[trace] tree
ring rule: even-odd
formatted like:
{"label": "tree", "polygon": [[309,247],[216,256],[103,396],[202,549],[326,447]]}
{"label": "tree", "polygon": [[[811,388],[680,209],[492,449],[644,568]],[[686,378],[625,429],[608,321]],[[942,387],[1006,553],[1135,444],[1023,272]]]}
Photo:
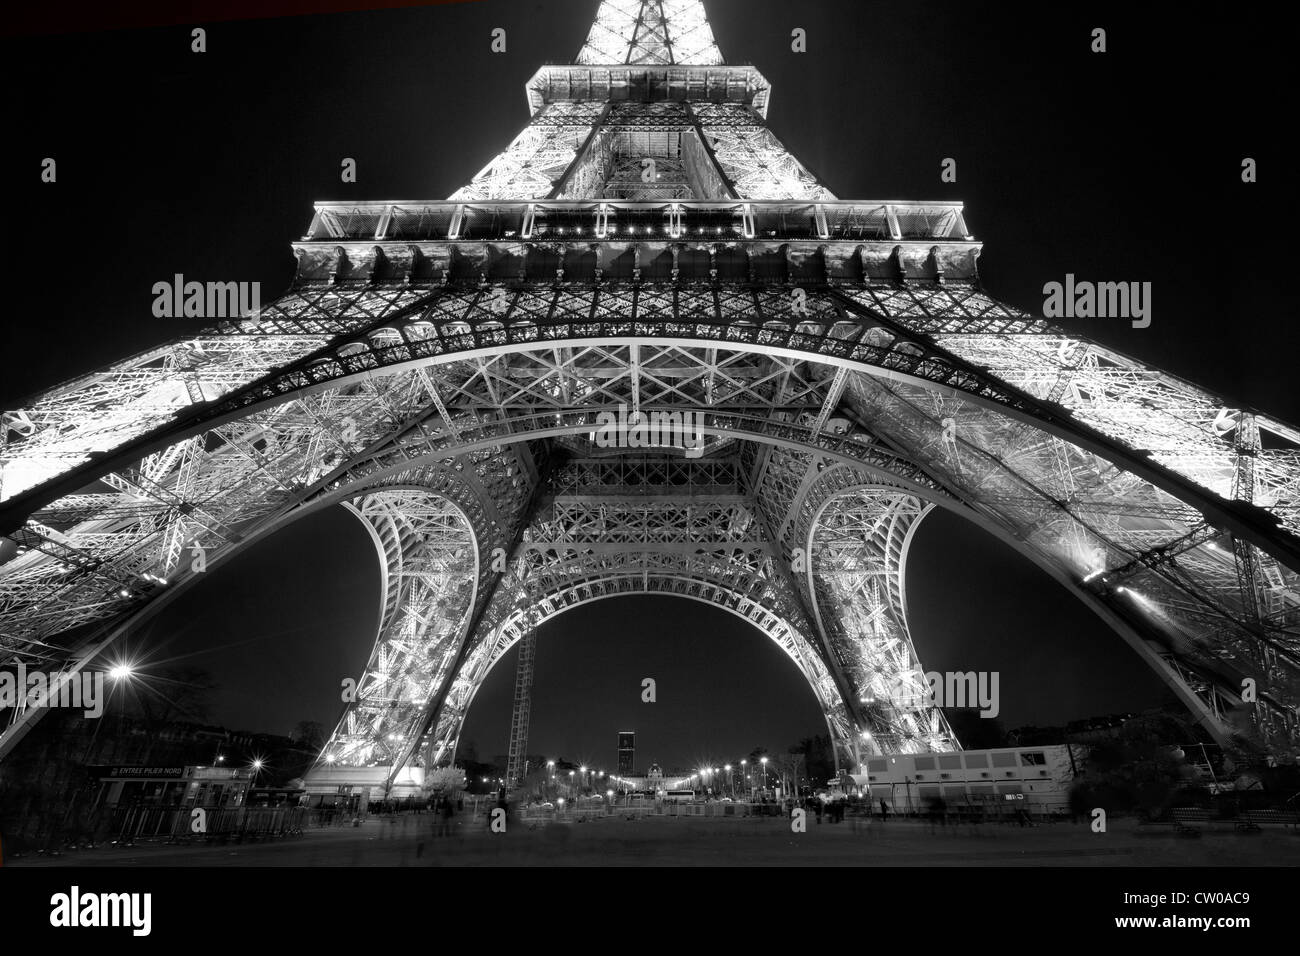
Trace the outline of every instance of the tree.
{"label": "tree", "polygon": [[305,720],[298,722],[290,736],[294,743],[302,749],[314,753],[322,750],[326,742],[326,734],[322,725],[316,721]]}
{"label": "tree", "polygon": [[790,747],[790,753],[803,755],[804,761],[804,770],[810,784],[815,788],[823,786],[836,776],[835,758],[833,745],[829,735],[818,735],[804,738],[799,743]]}
{"label": "tree", "polygon": [[464,789],[466,785],[466,770],[455,767],[445,767],[431,770],[427,772],[425,777],[424,788],[433,794],[442,795],[449,795],[458,789]]}
{"label": "tree", "polygon": [[175,666],[152,672],[146,676],[128,681],[126,688],[128,696],[124,709],[126,713],[138,712],[144,721],[148,745],[140,762],[146,764],[151,762],[155,747],[164,729],[174,724],[185,722],[202,723],[207,715],[211,693],[217,686],[210,673],[199,668]]}
{"label": "tree", "polygon": [[1208,793],[1197,787],[1185,754],[1179,745],[1195,740],[1195,730],[1183,714],[1158,713],[1126,721],[1114,738],[1090,746],[1084,775],[1071,790],[1071,805],[1076,813],[1087,812],[1093,807],[1104,807],[1112,811],[1133,811],[1157,817],[1172,805],[1202,804],[1208,800]]}

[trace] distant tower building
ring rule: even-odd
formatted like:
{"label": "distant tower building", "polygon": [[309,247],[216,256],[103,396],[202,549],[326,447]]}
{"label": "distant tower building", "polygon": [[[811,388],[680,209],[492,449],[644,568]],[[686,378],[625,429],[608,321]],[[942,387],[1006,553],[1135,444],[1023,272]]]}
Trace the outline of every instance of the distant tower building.
{"label": "distant tower building", "polygon": [[635,762],[634,757],[634,732],[618,732],[618,772],[620,776],[630,776],[634,775]]}

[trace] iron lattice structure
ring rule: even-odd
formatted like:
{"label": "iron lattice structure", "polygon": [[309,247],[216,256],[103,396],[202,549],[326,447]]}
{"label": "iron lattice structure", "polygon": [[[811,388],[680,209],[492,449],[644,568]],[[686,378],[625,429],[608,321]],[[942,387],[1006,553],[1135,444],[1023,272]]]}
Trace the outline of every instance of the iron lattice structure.
{"label": "iron lattice structure", "polygon": [[[699,0],[606,0],[575,64],[543,67],[526,86],[533,119],[499,156],[447,201],[317,204],[290,291],[257,314],[220,324],[55,388],[4,414],[0,464],[0,629],[4,659],[74,672],[189,586],[194,548],[214,567],[298,517],[343,501],[371,528],[384,571],[375,652],[317,770],[370,768],[380,781],[452,759],[463,717],[484,677],[510,646],[568,607],[622,593],[670,594],[714,604],[746,619],[785,650],[819,699],[843,766],[877,752],[956,748],[941,713],[925,707],[907,620],[904,571],[911,534],[928,507],[953,509],[1017,548],[1103,617],[1155,669],[1217,739],[1288,757],[1296,752],[1299,692],[1300,431],[989,298],[960,204],[837,200],[765,127],[769,85],[754,67],[724,65]],[[672,449],[605,449],[592,442],[600,414],[622,405],[645,414],[696,413],[707,445],[698,459]],[[16,711],[0,741],[0,756],[19,740],[40,711]]]}

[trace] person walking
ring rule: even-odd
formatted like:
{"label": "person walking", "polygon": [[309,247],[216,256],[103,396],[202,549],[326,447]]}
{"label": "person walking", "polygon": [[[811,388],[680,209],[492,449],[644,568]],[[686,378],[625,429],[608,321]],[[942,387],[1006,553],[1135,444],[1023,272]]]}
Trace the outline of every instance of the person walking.
{"label": "person walking", "polygon": [[436,833],[438,837],[446,837],[451,835],[451,818],[454,812],[453,805],[449,797],[444,796],[438,800],[434,810],[436,817]]}

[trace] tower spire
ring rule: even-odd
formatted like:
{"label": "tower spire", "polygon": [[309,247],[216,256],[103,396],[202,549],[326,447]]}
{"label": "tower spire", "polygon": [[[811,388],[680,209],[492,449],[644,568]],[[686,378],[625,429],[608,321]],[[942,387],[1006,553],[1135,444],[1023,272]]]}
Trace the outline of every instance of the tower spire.
{"label": "tower spire", "polygon": [[584,65],[646,65],[650,64],[719,65],[724,61],[716,44],[701,0],[602,0],[587,40],[575,62]]}

